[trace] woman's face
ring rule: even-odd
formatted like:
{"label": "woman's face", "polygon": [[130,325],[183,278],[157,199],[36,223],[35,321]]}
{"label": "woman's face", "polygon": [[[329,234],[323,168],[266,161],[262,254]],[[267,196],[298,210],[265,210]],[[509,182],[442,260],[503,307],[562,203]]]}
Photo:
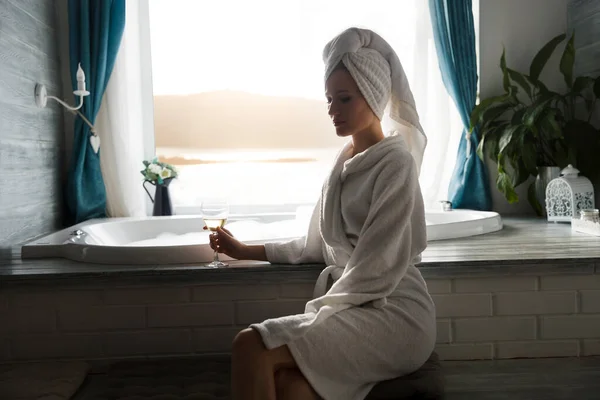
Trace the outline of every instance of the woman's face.
{"label": "woman's face", "polygon": [[326,81],[326,95],[328,106],[328,112],[333,122],[338,136],[344,137],[370,130],[376,124],[380,124],[379,120],[373,112],[360,92],[354,80],[348,71],[344,69],[336,69]]}

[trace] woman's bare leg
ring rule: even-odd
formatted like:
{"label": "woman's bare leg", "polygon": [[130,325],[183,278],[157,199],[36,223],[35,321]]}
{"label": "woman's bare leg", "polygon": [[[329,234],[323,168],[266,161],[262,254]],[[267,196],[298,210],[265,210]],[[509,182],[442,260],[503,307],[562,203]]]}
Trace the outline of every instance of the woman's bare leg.
{"label": "woman's bare leg", "polygon": [[[270,350],[266,349],[259,333],[250,328],[240,332],[234,340],[232,348],[232,400],[280,400],[276,395],[275,374],[282,369],[292,369],[297,368],[296,363],[286,345]],[[299,384],[294,381],[295,386]]]}
{"label": "woman's bare leg", "polygon": [[275,375],[276,395],[276,400],[321,400],[321,398],[315,391],[298,368],[287,368],[278,370]]}

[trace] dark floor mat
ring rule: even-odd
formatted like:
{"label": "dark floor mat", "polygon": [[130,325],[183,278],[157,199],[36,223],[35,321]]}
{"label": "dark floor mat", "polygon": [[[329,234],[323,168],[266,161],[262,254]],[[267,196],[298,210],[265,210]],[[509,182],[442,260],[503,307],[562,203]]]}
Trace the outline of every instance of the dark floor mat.
{"label": "dark floor mat", "polygon": [[[230,360],[228,356],[181,359],[169,359],[120,362],[110,366],[106,374],[89,376],[85,386],[75,400],[188,400],[229,399],[230,389]],[[405,377],[380,383],[367,398],[367,400],[440,399],[443,388],[439,362],[435,353],[425,366],[418,371]]]}
{"label": "dark floor mat", "polygon": [[90,367],[87,363],[76,361],[69,362],[48,362],[26,363],[4,364],[0,365],[0,399],[21,400],[41,399],[50,400],[69,400],[84,381]]}
{"label": "dark floor mat", "polygon": [[204,400],[229,399],[230,383],[229,356],[222,357],[206,357],[191,359],[184,359],[140,361],[126,361],[117,363],[110,367],[106,374],[98,375],[90,375],[88,381],[83,389],[76,398],[76,400]]}

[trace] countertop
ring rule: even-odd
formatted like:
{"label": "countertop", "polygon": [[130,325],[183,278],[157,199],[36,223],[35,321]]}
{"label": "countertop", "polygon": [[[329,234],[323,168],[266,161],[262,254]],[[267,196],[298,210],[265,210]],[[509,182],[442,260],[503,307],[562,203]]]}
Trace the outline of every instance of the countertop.
{"label": "countertop", "polygon": [[[498,232],[465,238],[430,242],[422,257],[419,267],[425,279],[459,276],[506,275],[550,273],[591,274],[600,272],[600,237],[573,232],[570,224],[548,223],[545,219],[527,218],[507,218],[503,220],[504,228]],[[111,281],[170,280],[213,282],[237,282],[250,280],[254,282],[313,281],[324,266],[316,264],[294,265],[282,265],[248,261],[232,261],[229,268],[217,269],[207,269],[203,264],[155,265],[107,265],[83,263],[62,259],[50,259],[28,260],[15,259],[0,265],[0,287],[15,284],[53,284],[75,279],[97,283],[107,280]]]}

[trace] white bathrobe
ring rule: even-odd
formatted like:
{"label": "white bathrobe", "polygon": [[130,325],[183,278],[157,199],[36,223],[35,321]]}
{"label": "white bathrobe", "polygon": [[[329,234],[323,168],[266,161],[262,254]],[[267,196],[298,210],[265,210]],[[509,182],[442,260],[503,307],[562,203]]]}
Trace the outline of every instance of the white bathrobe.
{"label": "white bathrobe", "polygon": [[[359,400],[364,398],[376,383],[410,373],[422,366],[433,350],[436,335],[435,308],[424,281],[415,265],[426,246],[426,224],[416,165],[401,136],[393,135],[352,157],[352,143],[345,146],[339,154],[316,207],[306,237],[283,243],[270,243],[265,246],[268,260],[274,263],[299,263],[322,262],[328,265],[321,274],[315,287],[315,298],[307,303],[305,313],[271,319],[250,326],[260,333],[267,348],[271,349],[284,345],[288,346],[299,368],[318,394],[326,400]],[[327,291],[327,280],[330,275],[335,282]]]}

